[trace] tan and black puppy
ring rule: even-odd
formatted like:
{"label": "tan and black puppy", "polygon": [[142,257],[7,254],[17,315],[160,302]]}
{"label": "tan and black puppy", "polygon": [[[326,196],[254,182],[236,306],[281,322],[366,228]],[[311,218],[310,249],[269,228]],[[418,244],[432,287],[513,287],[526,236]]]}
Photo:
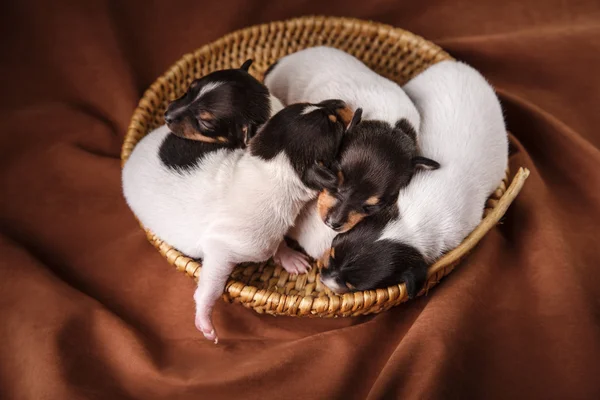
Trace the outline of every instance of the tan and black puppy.
{"label": "tan and black puppy", "polygon": [[165,127],[171,134],[166,137],[159,150],[160,158],[165,166],[177,169],[185,169],[194,165],[207,154],[219,149],[227,149],[244,148],[259,128],[274,114],[283,108],[281,102],[269,93],[268,89],[247,72],[253,60],[248,60],[238,69],[219,70],[193,81],[184,95],[170,103],[165,113]]}
{"label": "tan and black puppy", "polygon": [[257,127],[265,123],[271,114],[268,89],[247,72],[253,61],[248,59],[239,69],[229,69],[216,71],[201,78],[193,81],[184,95],[170,103],[165,113],[165,122],[171,132],[180,137],[207,143],[222,143],[239,144],[246,143],[255,134]]}
{"label": "tan and black puppy", "polygon": [[328,188],[320,194],[317,203],[318,213],[327,226],[339,233],[347,232],[366,217],[377,213],[387,207],[395,206],[400,189],[407,186],[415,172],[420,169],[438,169],[440,164],[432,160],[418,155],[415,131],[406,120],[401,120],[391,131],[387,123],[379,121],[366,121],[358,123],[349,131],[345,137],[338,155],[338,162],[333,167],[337,180],[335,185]]}

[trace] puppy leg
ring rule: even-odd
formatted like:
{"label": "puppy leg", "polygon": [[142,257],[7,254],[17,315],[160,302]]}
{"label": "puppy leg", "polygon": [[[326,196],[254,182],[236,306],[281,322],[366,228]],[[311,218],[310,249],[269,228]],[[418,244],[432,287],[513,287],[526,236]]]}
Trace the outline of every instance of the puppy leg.
{"label": "puppy leg", "polygon": [[224,261],[220,258],[210,255],[206,255],[203,261],[203,265],[199,278],[198,286],[194,294],[194,298],[196,305],[196,311],[195,322],[197,329],[201,331],[206,338],[218,344],[218,338],[212,322],[212,311],[216,302],[222,294],[227,280],[235,265],[235,264]]}
{"label": "puppy leg", "polygon": [[308,272],[311,268],[311,266],[306,255],[298,251],[291,249],[287,244],[284,238],[281,242],[273,258],[274,258],[275,262],[279,264],[290,274],[302,274]]}

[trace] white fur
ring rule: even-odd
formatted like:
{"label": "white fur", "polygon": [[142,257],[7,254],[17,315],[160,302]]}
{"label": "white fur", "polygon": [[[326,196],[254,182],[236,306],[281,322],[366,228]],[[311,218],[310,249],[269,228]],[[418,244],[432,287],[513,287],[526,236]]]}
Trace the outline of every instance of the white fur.
{"label": "white fur", "polygon": [[333,240],[337,233],[333,230],[323,223],[323,221],[318,214],[317,209],[316,200],[310,202],[303,208],[294,225],[289,231],[286,236],[290,237],[298,242],[309,256],[315,259],[320,258],[331,246]]}
{"label": "white fur", "polygon": [[439,170],[417,174],[408,186],[400,192],[398,202],[400,217],[389,223],[380,238],[400,241],[413,246],[420,251],[428,262],[432,262],[445,252],[457,246],[480,222],[487,197],[496,189],[503,177],[507,166],[508,156],[507,134],[500,103],[493,89],[478,71],[463,63],[445,60],[429,68],[406,84],[404,88],[419,110],[422,117],[420,148],[424,156],[437,160],[442,165]]}
{"label": "white fur", "polygon": [[[264,261],[273,256],[285,233],[293,223],[304,204],[316,196],[315,191],[307,189],[293,169],[287,157],[283,152],[269,162],[254,156],[242,149],[233,150],[221,149],[208,154],[194,167],[186,170],[174,170],[167,167],[160,161],[159,148],[170,131],[166,126],[161,126],[139,141],[125,165],[122,174],[124,196],[128,204],[143,225],[162,239],[192,258],[203,258],[203,265],[195,298],[197,305],[196,325],[208,338],[216,340],[210,317],[213,304],[222,292],[227,278],[236,264],[243,262],[257,262]],[[282,104],[272,99],[272,111],[277,112]]]}
{"label": "white fur", "polygon": [[199,92],[196,97],[196,100],[200,99],[203,96],[213,90],[217,88],[223,84],[223,82],[217,81],[215,82],[210,82],[203,86]]}
{"label": "white fur", "polygon": [[349,54],[334,48],[321,46],[302,50],[281,58],[265,79],[265,86],[286,105],[301,102],[317,103],[330,99],[339,99],[345,101],[354,111],[361,106],[363,110],[362,120],[379,120],[387,122],[393,126],[402,118],[406,118],[418,133],[420,125],[420,117],[416,108],[398,84],[377,74],[356,58]]}
{"label": "white fur", "polygon": [[[354,110],[360,107],[363,109],[362,120],[380,120],[388,123],[392,126],[405,117],[419,133],[421,118],[415,106],[399,85],[377,74],[356,58],[338,49],[320,46],[306,49],[281,58],[265,79],[265,84],[273,94],[282,100],[285,105],[301,102],[317,103],[329,99],[339,99],[344,101]],[[288,236],[296,240],[305,250],[310,257],[319,258],[330,246],[335,234],[333,230],[326,226],[318,215],[315,203],[311,202],[305,207]]]}
{"label": "white fur", "polygon": [[237,263],[264,261],[273,255],[287,228],[292,225],[302,206],[316,194],[305,188],[283,152],[271,161],[265,161],[243,150],[218,150],[205,156],[194,168],[177,172],[163,165],[158,155],[158,148],[170,131],[163,126],[144,137],[137,145],[123,170],[123,187],[126,200],[142,224],[174,247],[193,258],[203,258],[206,249],[215,246],[227,250],[229,261]]}

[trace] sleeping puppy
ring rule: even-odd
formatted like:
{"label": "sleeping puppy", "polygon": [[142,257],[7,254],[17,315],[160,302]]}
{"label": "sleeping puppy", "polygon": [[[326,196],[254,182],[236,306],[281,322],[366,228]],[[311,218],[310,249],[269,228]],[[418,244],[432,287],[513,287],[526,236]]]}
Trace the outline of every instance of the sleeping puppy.
{"label": "sleeping puppy", "polygon": [[226,144],[236,147],[247,144],[258,128],[272,115],[270,105],[275,106],[275,112],[283,108],[279,101],[274,97],[270,96],[268,89],[247,72],[253,61],[248,60],[238,69],[219,70],[193,81],[184,95],[170,103],[165,113],[165,122],[170,131],[178,137],[213,144]]}
{"label": "sleeping puppy", "polygon": [[321,219],[334,231],[345,232],[351,229],[364,218],[395,204],[400,189],[407,185],[417,169],[435,169],[440,166],[437,162],[420,156],[417,147],[417,135],[420,125],[420,116],[416,108],[400,86],[374,72],[356,58],[342,51],[327,47],[314,47],[297,52],[282,58],[269,68],[265,77],[265,86],[286,105],[303,101],[316,102],[329,98],[341,98],[352,108],[363,108],[362,121],[346,134],[331,175],[336,180],[319,195],[318,208]]}
{"label": "sleeping puppy", "polygon": [[244,148],[256,131],[261,126],[274,114],[283,108],[281,102],[269,93],[268,89],[247,72],[253,60],[247,60],[240,68],[216,71],[192,82],[184,95],[170,103],[165,113],[165,125],[156,130],[161,137],[166,131],[171,133],[160,144],[159,155],[163,165],[172,169],[188,169],[197,164],[204,155],[219,149]]}
{"label": "sleeping puppy", "polygon": [[129,204],[143,225],[190,257],[204,259],[195,296],[196,307],[196,326],[208,339],[218,341],[211,319],[213,305],[223,292],[228,277],[236,264],[244,262],[262,262],[273,256],[284,235],[305,203],[314,198],[330,177],[322,171],[333,161],[343,135],[346,124],[340,115],[349,113],[343,101],[331,100],[315,104],[297,104],[280,111],[261,128],[249,144],[248,149],[220,149],[207,154],[191,167],[184,170],[174,170],[162,164],[158,151],[169,131],[164,129],[142,140],[136,147],[124,170],[124,183],[138,179],[144,183],[124,187]]}
{"label": "sleeping puppy", "polygon": [[[270,95],[267,88],[246,72],[252,61],[248,60],[238,69],[217,71],[193,82],[187,92],[179,99],[170,104],[165,114],[168,123],[151,132],[139,141],[123,168],[122,177],[123,192],[127,203],[143,225],[185,254],[191,257],[198,257],[195,240],[189,233],[194,227],[193,221],[187,219],[187,213],[195,210],[194,198],[187,191],[184,185],[195,170],[202,169],[205,162],[214,162],[214,158],[223,158],[237,149],[244,148],[248,136],[267,121],[270,116],[282,109],[282,104],[275,97]],[[234,109],[217,98],[222,95],[241,110]],[[201,119],[210,115],[212,129],[207,128],[209,124]]]}
{"label": "sleeping puppy", "polygon": [[439,161],[444,166],[434,174],[417,174],[407,187],[400,191],[397,210],[368,221],[348,233],[336,236],[321,278],[322,282],[335,292],[342,293],[349,290],[366,290],[385,287],[405,282],[409,298],[414,298],[426,283],[428,266],[445,252],[456,247],[481,221],[486,200],[501,181],[507,166],[508,148],[506,129],[500,104],[494,90],[476,70],[460,62],[444,61],[430,67],[405,85],[404,89],[417,106],[422,117],[420,144],[422,153]]}

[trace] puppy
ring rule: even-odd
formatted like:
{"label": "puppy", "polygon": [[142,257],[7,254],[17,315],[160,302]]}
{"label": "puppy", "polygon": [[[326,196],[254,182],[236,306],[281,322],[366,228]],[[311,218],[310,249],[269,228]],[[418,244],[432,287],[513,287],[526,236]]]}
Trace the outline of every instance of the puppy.
{"label": "puppy", "polygon": [[[268,89],[247,72],[253,60],[247,60],[239,69],[219,70],[193,81],[184,95],[170,103],[165,113],[165,125],[156,130],[161,137],[166,132],[170,132],[160,144],[159,153],[162,164],[170,169],[179,170],[189,169],[198,163],[204,155],[219,149],[227,149],[244,148],[256,131],[261,126],[274,114],[283,108],[281,102],[269,93]],[[142,139],[141,143],[145,140],[152,141],[152,139]],[[154,133],[150,133],[147,137],[151,137]]]}
{"label": "puppy", "polygon": [[[158,128],[140,140],[123,168],[122,182],[125,199],[143,225],[190,257],[198,257],[195,239],[190,233],[194,228],[194,221],[187,218],[187,213],[196,210],[193,195],[186,195],[188,175],[198,169],[203,170],[206,162],[214,163],[217,158],[225,159],[236,149],[244,148],[251,133],[264,124],[270,116],[283,108],[278,99],[268,93],[268,89],[246,72],[252,61],[248,60],[238,69],[217,71],[193,82],[183,96],[170,104],[165,113],[167,124]],[[220,100],[219,96],[226,98],[229,103]],[[209,115],[210,122],[201,121]]]}
{"label": "puppy", "polygon": [[365,290],[385,287],[402,282],[406,283],[409,298],[416,297],[427,279],[427,267],[445,252],[457,246],[480,223],[486,199],[499,185],[507,166],[508,150],[507,134],[500,103],[493,89],[476,70],[460,62],[444,61],[429,68],[406,84],[403,88],[416,105],[423,119],[421,129],[420,145],[423,154],[440,161],[443,167],[434,174],[417,174],[407,187],[400,191],[397,210],[366,222],[350,232],[335,237],[326,267],[322,272],[321,281],[338,294],[350,290]]}
{"label": "puppy", "polygon": [[196,304],[196,326],[208,339],[218,341],[211,319],[213,305],[223,291],[228,277],[236,264],[244,262],[262,262],[273,256],[284,235],[305,203],[314,198],[330,177],[323,171],[334,159],[346,125],[340,115],[349,113],[346,106],[342,101],[332,100],[314,104],[297,104],[280,111],[262,127],[250,142],[247,150],[225,148],[208,153],[191,167],[184,170],[174,170],[164,166],[157,151],[169,133],[166,127],[142,140],[135,149],[124,170],[124,183],[141,180],[141,185],[124,185],[127,200],[142,224],[164,240],[191,257],[203,259],[203,265],[194,297]]}
{"label": "puppy", "polygon": [[284,57],[271,66],[266,74],[265,84],[273,94],[287,104],[303,101],[317,102],[327,98],[341,98],[352,108],[363,107],[362,120],[345,137],[331,175],[335,178],[334,184],[326,188],[319,196],[318,208],[321,219],[334,231],[345,232],[351,229],[364,218],[395,204],[400,189],[407,185],[415,171],[419,169],[435,169],[440,166],[436,161],[418,155],[417,135],[420,125],[420,116],[416,108],[400,86],[372,71],[356,58],[342,51],[327,47],[313,47]]}
{"label": "puppy", "polygon": [[235,148],[241,143],[247,144],[260,125],[264,124],[271,115],[270,105],[274,105],[277,112],[283,108],[279,100],[271,96],[267,88],[248,73],[253,60],[248,60],[238,69],[232,69],[216,71],[192,82],[187,91],[183,96],[171,102],[165,113],[165,122],[169,129],[176,135],[183,138],[209,143],[232,144]]}

